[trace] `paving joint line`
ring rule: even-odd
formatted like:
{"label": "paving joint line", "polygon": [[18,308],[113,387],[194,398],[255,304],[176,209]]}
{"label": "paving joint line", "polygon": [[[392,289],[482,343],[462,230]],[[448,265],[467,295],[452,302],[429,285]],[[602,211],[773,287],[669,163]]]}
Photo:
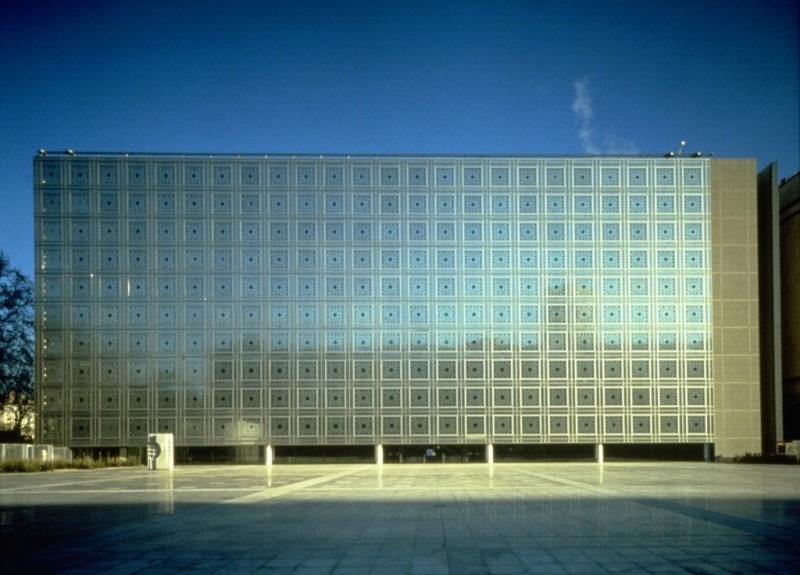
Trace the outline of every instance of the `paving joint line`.
{"label": "paving joint line", "polygon": [[333,473],[315,477],[279,487],[262,489],[256,493],[222,501],[208,503],[186,510],[174,510],[169,512],[147,517],[136,522],[136,524],[120,525],[102,533],[89,534],[78,543],[82,545],[96,546],[108,542],[114,541],[121,537],[126,537],[161,529],[165,526],[176,521],[182,522],[193,516],[205,513],[220,506],[242,503],[252,503],[270,499],[309,487],[311,487],[368,469],[368,464]]}
{"label": "paving joint line", "polygon": [[285,485],[278,487],[268,487],[255,493],[220,502],[222,505],[249,503],[275,498],[289,493],[311,487],[347,476],[352,475],[369,468],[373,466],[364,465],[351,469],[346,469],[336,473],[316,477]]}
{"label": "paving joint line", "polygon": [[672,501],[662,501],[640,497],[630,496],[624,492],[604,487],[596,486],[579,481],[563,478],[547,474],[524,470],[527,474],[572,487],[619,499],[624,499],[633,503],[665,511],[743,531],[749,534],[785,540],[792,543],[796,541],[797,535],[789,530],[756,520],[698,508],[688,504]]}

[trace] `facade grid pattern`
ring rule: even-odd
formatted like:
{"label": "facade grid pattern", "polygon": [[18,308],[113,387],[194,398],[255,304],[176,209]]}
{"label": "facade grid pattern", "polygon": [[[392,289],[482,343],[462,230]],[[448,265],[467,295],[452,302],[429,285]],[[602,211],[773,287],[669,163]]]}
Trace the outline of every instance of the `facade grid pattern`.
{"label": "facade grid pattern", "polygon": [[175,432],[177,445],[289,444],[558,443],[676,443],[713,441],[709,171],[706,159],[379,156],[325,157],[205,157],[96,155],[35,158],[39,410],[44,441],[73,446],[119,446],[140,444],[149,432]]}

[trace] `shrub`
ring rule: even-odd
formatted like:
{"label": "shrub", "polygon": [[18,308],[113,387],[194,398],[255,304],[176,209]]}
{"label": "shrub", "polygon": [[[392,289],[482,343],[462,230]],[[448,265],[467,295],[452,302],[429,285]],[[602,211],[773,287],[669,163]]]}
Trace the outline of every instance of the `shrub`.
{"label": "shrub", "polygon": [[738,456],[734,458],[734,462],[739,463],[754,463],[777,464],[796,464],[800,463],[800,459],[796,456],[783,454],[775,454],[767,455],[746,453],[744,456]]}
{"label": "shrub", "polygon": [[136,467],[141,466],[141,461],[137,458],[133,458],[114,457],[103,460],[106,467]]}
{"label": "shrub", "polygon": [[83,456],[79,458],[73,459],[72,463],[70,467],[74,469],[92,469],[97,466],[95,460],[89,456]]}
{"label": "shrub", "polygon": [[40,470],[40,462],[24,460],[11,460],[4,462],[0,468],[4,472],[31,472]]}
{"label": "shrub", "polygon": [[63,460],[56,460],[51,462],[47,462],[27,460],[9,460],[0,464],[0,473],[25,472],[37,472],[70,469],[96,469],[110,467],[134,467],[142,465],[137,458],[116,458],[100,459],[96,460],[89,456],[82,456],[71,461]]}

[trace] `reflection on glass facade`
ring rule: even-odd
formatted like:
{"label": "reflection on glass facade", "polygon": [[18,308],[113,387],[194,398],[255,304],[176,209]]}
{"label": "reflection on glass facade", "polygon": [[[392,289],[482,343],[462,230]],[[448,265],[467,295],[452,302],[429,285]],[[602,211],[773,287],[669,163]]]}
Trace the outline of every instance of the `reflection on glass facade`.
{"label": "reflection on glass facade", "polygon": [[35,158],[39,410],[44,441],[82,447],[140,445],[148,432],[174,432],[177,445],[312,444],[713,442],[708,167],[705,159],[378,156],[314,157],[80,155]]}

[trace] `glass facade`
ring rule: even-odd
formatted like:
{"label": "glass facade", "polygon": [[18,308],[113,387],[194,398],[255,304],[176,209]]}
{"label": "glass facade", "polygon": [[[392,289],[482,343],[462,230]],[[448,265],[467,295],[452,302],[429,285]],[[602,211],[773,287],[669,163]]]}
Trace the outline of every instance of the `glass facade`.
{"label": "glass facade", "polygon": [[149,432],[174,432],[177,445],[507,443],[676,443],[713,441],[709,172],[707,159],[387,156],[149,156],[97,155],[35,158],[39,414],[43,441],[74,446],[141,445]]}

